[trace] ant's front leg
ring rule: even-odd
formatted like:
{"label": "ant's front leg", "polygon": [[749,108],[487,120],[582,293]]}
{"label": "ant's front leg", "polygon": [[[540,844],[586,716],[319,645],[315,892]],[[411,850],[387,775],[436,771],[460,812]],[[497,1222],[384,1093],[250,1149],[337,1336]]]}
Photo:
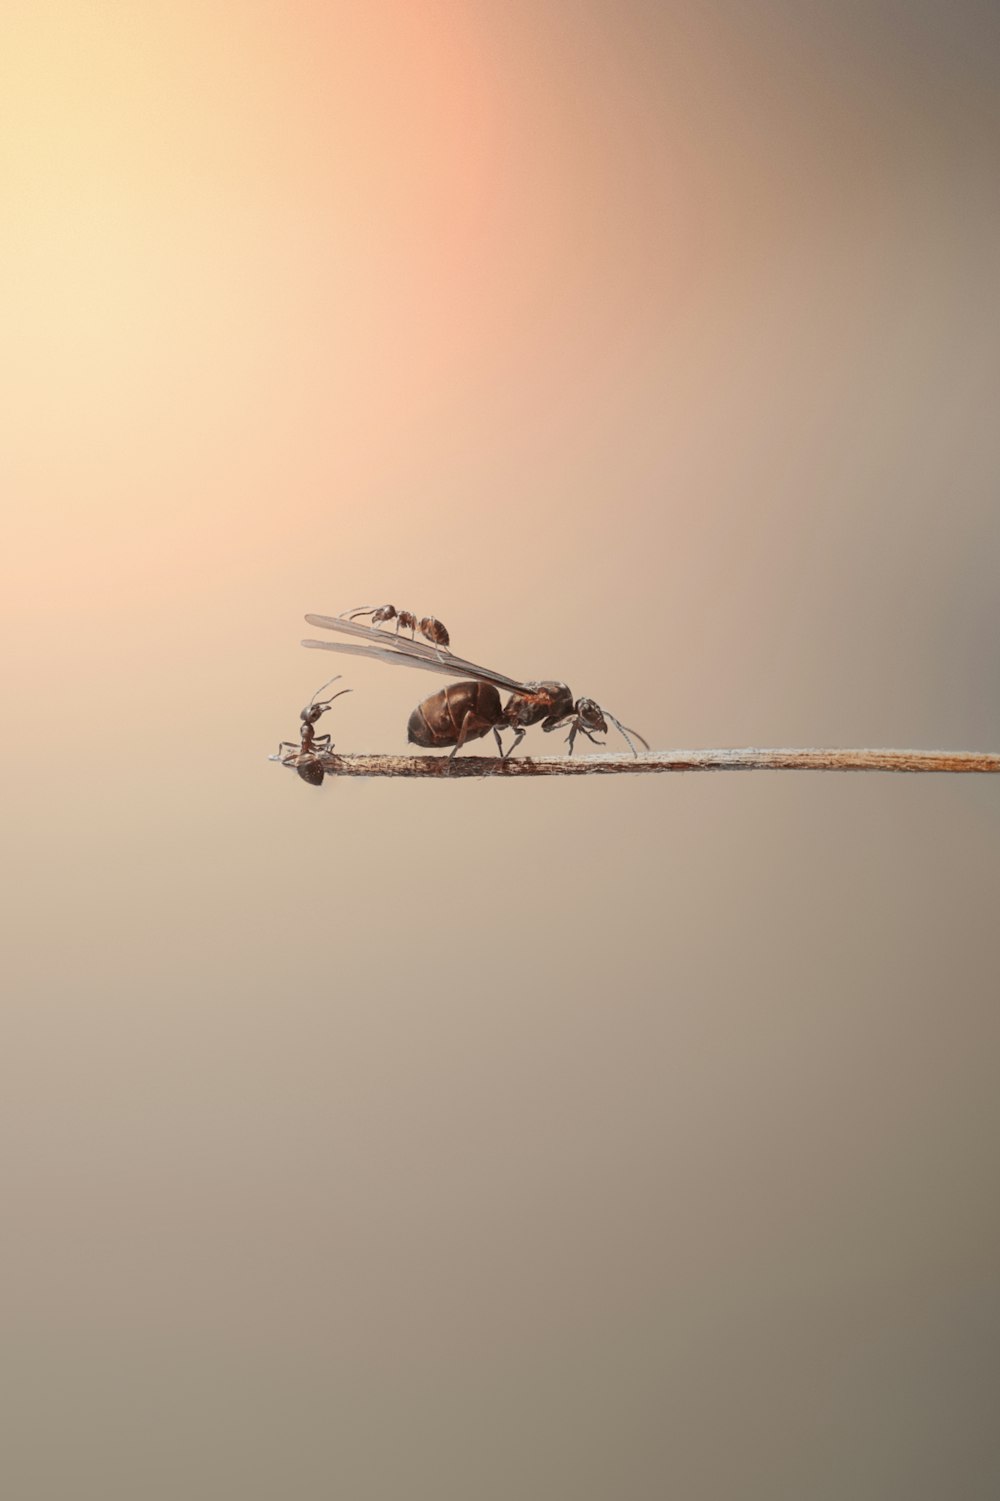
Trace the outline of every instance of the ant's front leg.
{"label": "ant's front leg", "polygon": [[559,719],[543,722],[542,729],[548,733],[563,727],[570,722],[570,732],[567,738],[569,747],[567,754],[571,756],[576,735],[583,728],[578,717],[570,719],[566,715]]}
{"label": "ant's front leg", "polygon": [[599,740],[589,729],[578,721],[576,721],[571,728],[568,738],[567,736],[569,748],[567,754],[570,757],[573,753],[573,749],[574,743],[577,733],[582,733],[594,744],[600,747],[606,746],[606,741]]}

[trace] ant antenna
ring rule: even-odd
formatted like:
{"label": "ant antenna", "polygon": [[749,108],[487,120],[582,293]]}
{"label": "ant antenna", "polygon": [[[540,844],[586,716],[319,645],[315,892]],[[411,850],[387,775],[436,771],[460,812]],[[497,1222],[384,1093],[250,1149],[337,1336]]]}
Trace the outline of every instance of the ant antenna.
{"label": "ant antenna", "polygon": [[612,714],[605,710],[606,715],[618,729],[626,740],[634,756],[639,755],[630,737],[633,735],[640,741],[647,751],[650,749],[649,744],[637,731],[628,729]]}
{"label": "ant antenna", "polygon": [[[313,705],[317,702],[318,696],[324,689],[328,687],[334,682],[340,680],[342,674],[337,674],[319,687],[315,692],[309,702],[309,706]],[[335,698],[353,690],[348,688],[340,690],[329,699],[320,701],[324,704],[328,704],[333,702]]]}

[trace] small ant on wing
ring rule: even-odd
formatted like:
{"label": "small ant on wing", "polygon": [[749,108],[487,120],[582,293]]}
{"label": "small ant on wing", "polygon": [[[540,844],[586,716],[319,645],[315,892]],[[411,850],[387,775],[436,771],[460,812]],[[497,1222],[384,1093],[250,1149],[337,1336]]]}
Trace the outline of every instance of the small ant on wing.
{"label": "small ant on wing", "polygon": [[361,607],[344,613],[344,618],[352,620],[358,617],[370,616],[373,627],[396,619],[396,635],[401,630],[409,630],[413,640],[417,631],[436,647],[447,650],[450,644],[450,637],[445,625],[434,617],[418,618],[414,613],[407,610],[397,610],[391,603],[378,607]]}
{"label": "small ant on wing", "polygon": [[347,689],[340,690],[326,700],[318,700],[318,694],[340,678],[339,674],[322,685],[300,714],[302,725],[299,743],[285,741],[279,744],[278,752],[268,759],[279,761],[286,766],[293,767],[301,778],[311,785],[321,786],[326,770],[322,757],[333,749],[331,734],[316,735],[314,727],[320,718],[330,707],[335,699],[353,690]]}

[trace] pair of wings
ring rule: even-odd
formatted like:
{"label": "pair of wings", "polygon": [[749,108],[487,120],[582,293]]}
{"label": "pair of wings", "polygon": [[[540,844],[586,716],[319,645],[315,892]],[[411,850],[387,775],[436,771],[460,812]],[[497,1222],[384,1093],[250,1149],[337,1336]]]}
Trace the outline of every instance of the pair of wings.
{"label": "pair of wings", "polygon": [[443,649],[371,626],[366,626],[341,616],[306,614],[305,619],[310,625],[359,638],[359,643],[306,639],[301,644],[308,648],[328,650],[396,664],[421,668],[453,678],[466,678],[484,682],[513,693],[532,692],[532,686],[479,666]]}

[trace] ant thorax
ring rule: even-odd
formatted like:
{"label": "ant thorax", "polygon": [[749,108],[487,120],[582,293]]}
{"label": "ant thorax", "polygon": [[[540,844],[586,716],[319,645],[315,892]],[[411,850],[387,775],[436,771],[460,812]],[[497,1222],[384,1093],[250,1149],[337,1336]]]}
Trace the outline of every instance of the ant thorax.
{"label": "ant thorax", "polygon": [[522,728],[534,725],[544,720],[556,724],[574,712],[574,708],[571,690],[566,684],[555,681],[545,681],[524,684],[524,692],[512,695],[504,709],[504,716],[508,724],[515,728]]}

